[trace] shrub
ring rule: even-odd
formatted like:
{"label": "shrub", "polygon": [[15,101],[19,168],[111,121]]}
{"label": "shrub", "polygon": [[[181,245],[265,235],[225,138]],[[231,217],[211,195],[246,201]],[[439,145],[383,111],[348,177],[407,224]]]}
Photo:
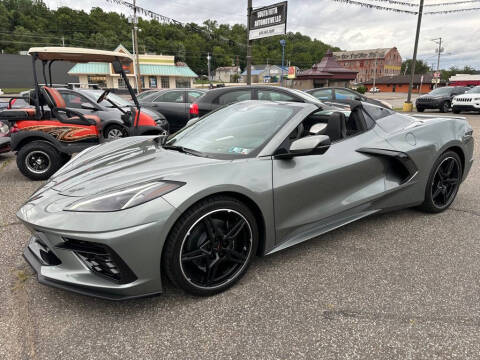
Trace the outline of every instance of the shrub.
{"label": "shrub", "polygon": [[367,88],[366,87],[362,85],[362,86],[357,87],[356,91],[360,93],[360,94],[364,94],[367,90]]}

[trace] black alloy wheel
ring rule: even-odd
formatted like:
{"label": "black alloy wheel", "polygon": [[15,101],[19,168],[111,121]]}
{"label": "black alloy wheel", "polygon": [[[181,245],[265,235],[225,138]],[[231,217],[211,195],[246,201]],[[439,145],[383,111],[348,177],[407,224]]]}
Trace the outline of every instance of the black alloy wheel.
{"label": "black alloy wheel", "polygon": [[224,197],[214,197],[214,198],[200,202],[182,216],[174,227],[165,246],[163,261],[164,268],[171,281],[177,286],[194,295],[211,295],[222,291],[234,284],[245,272],[256,250],[258,241],[258,232],[254,217],[247,206],[235,199]]}
{"label": "black alloy wheel", "polygon": [[457,153],[451,151],[447,151],[439,157],[435,163],[428,181],[425,197],[425,201],[420,208],[429,212],[440,212],[448,208],[454,200],[458,191],[462,177],[462,168],[461,161]]}

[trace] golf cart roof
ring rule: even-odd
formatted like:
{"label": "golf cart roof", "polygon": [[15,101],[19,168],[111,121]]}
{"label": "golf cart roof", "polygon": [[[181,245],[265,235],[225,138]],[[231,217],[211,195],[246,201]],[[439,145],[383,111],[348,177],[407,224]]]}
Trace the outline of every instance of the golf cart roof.
{"label": "golf cart roof", "polygon": [[106,62],[110,63],[117,59],[124,64],[128,64],[132,62],[132,58],[127,54],[120,52],[108,51],[93,49],[69,47],[34,47],[29,49],[28,54],[32,55],[36,54],[39,60],[54,60],[75,62],[79,63],[94,62]]}

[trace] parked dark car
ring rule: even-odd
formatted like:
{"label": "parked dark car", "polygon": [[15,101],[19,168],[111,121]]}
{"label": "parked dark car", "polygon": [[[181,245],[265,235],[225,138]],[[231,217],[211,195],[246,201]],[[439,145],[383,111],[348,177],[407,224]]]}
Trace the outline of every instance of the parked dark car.
{"label": "parked dark car", "polygon": [[190,105],[190,118],[200,117],[224,105],[245,100],[256,100],[279,101],[296,102],[311,103],[323,107],[324,103],[308,93],[302,91],[280,87],[266,86],[234,86],[209,90],[206,94]]}
{"label": "parked dark car", "polygon": [[452,100],[454,96],[463,94],[470,89],[468,87],[454,86],[448,86],[444,87],[440,87],[433,90],[427,94],[419,96],[416,101],[416,108],[418,112],[422,112],[426,109],[438,109],[444,113],[449,111],[451,107]]}
{"label": "parked dark car", "polygon": [[188,89],[181,88],[177,89],[171,89],[159,90],[139,100],[141,106],[145,108],[149,108],[162,113],[168,121],[170,128],[170,132],[173,133],[184,127],[189,119],[189,114],[190,104],[207,92],[205,90],[197,89]]}
{"label": "parked dark car", "polygon": [[[123,122],[122,117],[128,110],[131,105],[131,103],[115,94],[109,93],[103,100],[98,103],[99,98],[104,92],[103,90],[85,89],[69,89],[63,88],[57,89],[65,100],[67,108],[88,115],[97,115],[101,120],[101,129],[105,138],[115,138],[127,136],[127,128]],[[164,115],[150,109],[142,109],[142,111],[151,116],[155,121],[158,127],[161,127],[168,134],[168,123]]]}
{"label": "parked dark car", "polygon": [[372,99],[357,92],[351,89],[346,88],[334,87],[328,87],[324,88],[316,88],[305,91],[323,102],[327,102],[331,101],[337,103],[348,103],[349,100],[356,100],[369,103],[380,106],[390,108],[391,110],[392,106],[389,103],[379,100]]}

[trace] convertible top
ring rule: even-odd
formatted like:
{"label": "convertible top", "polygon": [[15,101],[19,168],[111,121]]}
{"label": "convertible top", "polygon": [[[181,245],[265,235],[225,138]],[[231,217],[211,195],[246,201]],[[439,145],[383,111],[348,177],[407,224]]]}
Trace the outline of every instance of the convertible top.
{"label": "convertible top", "polygon": [[28,54],[32,55],[36,55],[38,59],[47,61],[51,60],[75,62],[77,63],[96,62],[107,62],[111,63],[115,60],[119,60],[122,64],[128,64],[132,62],[132,58],[127,54],[120,52],[108,51],[93,49],[69,47],[34,47],[29,49]]}

